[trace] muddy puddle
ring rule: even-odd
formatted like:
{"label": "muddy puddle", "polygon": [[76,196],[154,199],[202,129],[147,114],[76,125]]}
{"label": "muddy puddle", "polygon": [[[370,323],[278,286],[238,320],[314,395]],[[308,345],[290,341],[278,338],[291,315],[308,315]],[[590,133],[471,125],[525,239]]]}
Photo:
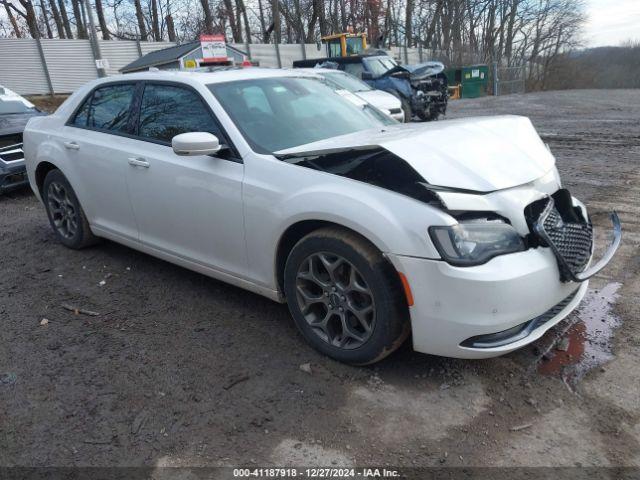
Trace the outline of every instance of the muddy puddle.
{"label": "muddy puddle", "polygon": [[614,332],[621,324],[621,320],[612,312],[621,284],[617,283],[611,283],[600,289],[589,290],[577,312],[571,316],[575,319],[560,332],[556,340],[542,357],[536,370],[542,374],[560,376],[571,389],[581,380],[588,371],[601,366],[613,358],[612,347],[612,339]]}

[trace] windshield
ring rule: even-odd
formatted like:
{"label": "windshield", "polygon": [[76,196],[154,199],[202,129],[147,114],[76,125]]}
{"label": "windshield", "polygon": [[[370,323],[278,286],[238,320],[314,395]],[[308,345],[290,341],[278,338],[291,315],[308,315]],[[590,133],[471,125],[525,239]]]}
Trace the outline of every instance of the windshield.
{"label": "windshield", "polygon": [[388,125],[395,124],[394,120],[363,103],[359,105],[336,92],[319,80],[307,78],[280,77],[211,84],[209,88],[242,133],[254,150],[260,153],[269,153],[337,136]]}
{"label": "windshield", "polygon": [[28,105],[19,98],[6,99],[0,98],[0,115],[7,114],[12,114],[31,113],[36,111],[35,107]]}
{"label": "windshield", "polygon": [[356,37],[346,37],[346,55],[358,55],[363,53],[363,41],[361,35]]}
{"label": "windshield", "polygon": [[317,69],[319,74],[335,85],[340,89],[344,89],[353,93],[373,90],[369,85],[352,75],[336,71],[324,71],[321,69]]}
{"label": "windshield", "polygon": [[398,65],[391,57],[374,57],[370,58],[364,58],[363,61],[367,64],[368,69],[375,77],[379,77],[383,75]]}

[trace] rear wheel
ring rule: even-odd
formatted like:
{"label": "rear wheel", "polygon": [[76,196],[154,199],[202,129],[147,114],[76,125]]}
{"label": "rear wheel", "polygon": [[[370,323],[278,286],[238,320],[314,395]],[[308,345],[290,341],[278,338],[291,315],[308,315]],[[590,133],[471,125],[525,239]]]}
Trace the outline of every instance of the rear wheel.
{"label": "rear wheel", "polygon": [[374,246],[354,233],[337,228],[326,228],[311,233],[298,242],[289,255],[285,268],[284,284],[288,305],[296,324],[307,341],[319,351],[337,360],[352,364],[368,364],[381,360],[400,346],[409,333],[408,310],[397,273]]}
{"label": "rear wheel", "polygon": [[48,173],[43,183],[42,196],[50,223],[59,241],[68,248],[79,249],[96,243],[97,239],[91,231],[87,219],[71,186],[60,170],[55,169]]}

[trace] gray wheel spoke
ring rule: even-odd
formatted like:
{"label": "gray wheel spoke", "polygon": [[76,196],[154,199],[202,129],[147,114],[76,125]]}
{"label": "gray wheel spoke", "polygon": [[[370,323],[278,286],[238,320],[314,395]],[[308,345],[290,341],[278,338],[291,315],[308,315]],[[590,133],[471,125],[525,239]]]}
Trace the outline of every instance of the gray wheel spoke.
{"label": "gray wheel spoke", "polygon": [[49,210],[54,226],[60,235],[66,238],[72,238],[76,233],[78,229],[78,215],[74,203],[70,198],[67,189],[62,185],[56,182],[52,182],[49,186],[47,192],[47,202]]}
{"label": "gray wheel spoke", "polygon": [[341,256],[326,252],[318,252],[307,257],[300,265],[296,274],[296,290],[297,304],[309,327],[324,341],[338,348],[347,349],[357,348],[366,342],[372,334],[375,320],[375,308],[373,295],[365,281],[354,265]]}
{"label": "gray wheel spoke", "polygon": [[335,285],[339,280],[336,275],[336,269],[342,265],[346,261],[341,257],[336,257],[336,259],[332,261],[326,254],[319,254],[318,257],[324,267],[327,271],[331,280]]}
{"label": "gray wheel spoke", "polygon": [[349,311],[350,311],[358,321],[365,331],[368,332],[371,330],[371,325],[367,318],[371,312],[373,314],[373,307],[374,306],[370,305],[360,309],[349,305]]}
{"label": "gray wheel spoke", "polygon": [[355,268],[350,268],[349,281],[345,289],[348,292],[356,292],[370,294],[368,287],[364,284]]}
{"label": "gray wheel spoke", "polygon": [[316,296],[313,295],[309,292],[305,290],[302,286],[298,285],[297,288],[297,292],[299,296],[304,302],[304,307],[302,308],[303,314],[306,314],[311,306],[318,303],[326,304],[326,300],[323,294]]}

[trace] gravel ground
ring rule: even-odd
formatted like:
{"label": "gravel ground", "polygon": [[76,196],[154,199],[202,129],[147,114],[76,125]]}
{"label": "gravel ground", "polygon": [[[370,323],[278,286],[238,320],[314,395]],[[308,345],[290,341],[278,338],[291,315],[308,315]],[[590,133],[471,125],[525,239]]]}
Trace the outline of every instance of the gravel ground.
{"label": "gravel ground", "polygon": [[[0,198],[0,419],[0,466],[123,466],[312,465],[477,466],[512,465],[535,466],[640,466],[640,336],[639,225],[640,91],[566,91],[452,102],[448,118],[511,113],[529,116],[556,156],[566,186],[595,212],[619,211],[625,232],[622,248],[610,267],[593,280],[584,307],[532,346],[500,358],[482,361],[452,360],[414,353],[408,345],[376,367],[356,368],[341,365],[314,352],[297,333],[284,306],[110,242],[78,252],[65,249],[55,241],[42,207],[27,190]],[[65,309],[64,305],[99,313],[97,317]],[[606,226],[606,216],[595,214],[595,225]]]}

